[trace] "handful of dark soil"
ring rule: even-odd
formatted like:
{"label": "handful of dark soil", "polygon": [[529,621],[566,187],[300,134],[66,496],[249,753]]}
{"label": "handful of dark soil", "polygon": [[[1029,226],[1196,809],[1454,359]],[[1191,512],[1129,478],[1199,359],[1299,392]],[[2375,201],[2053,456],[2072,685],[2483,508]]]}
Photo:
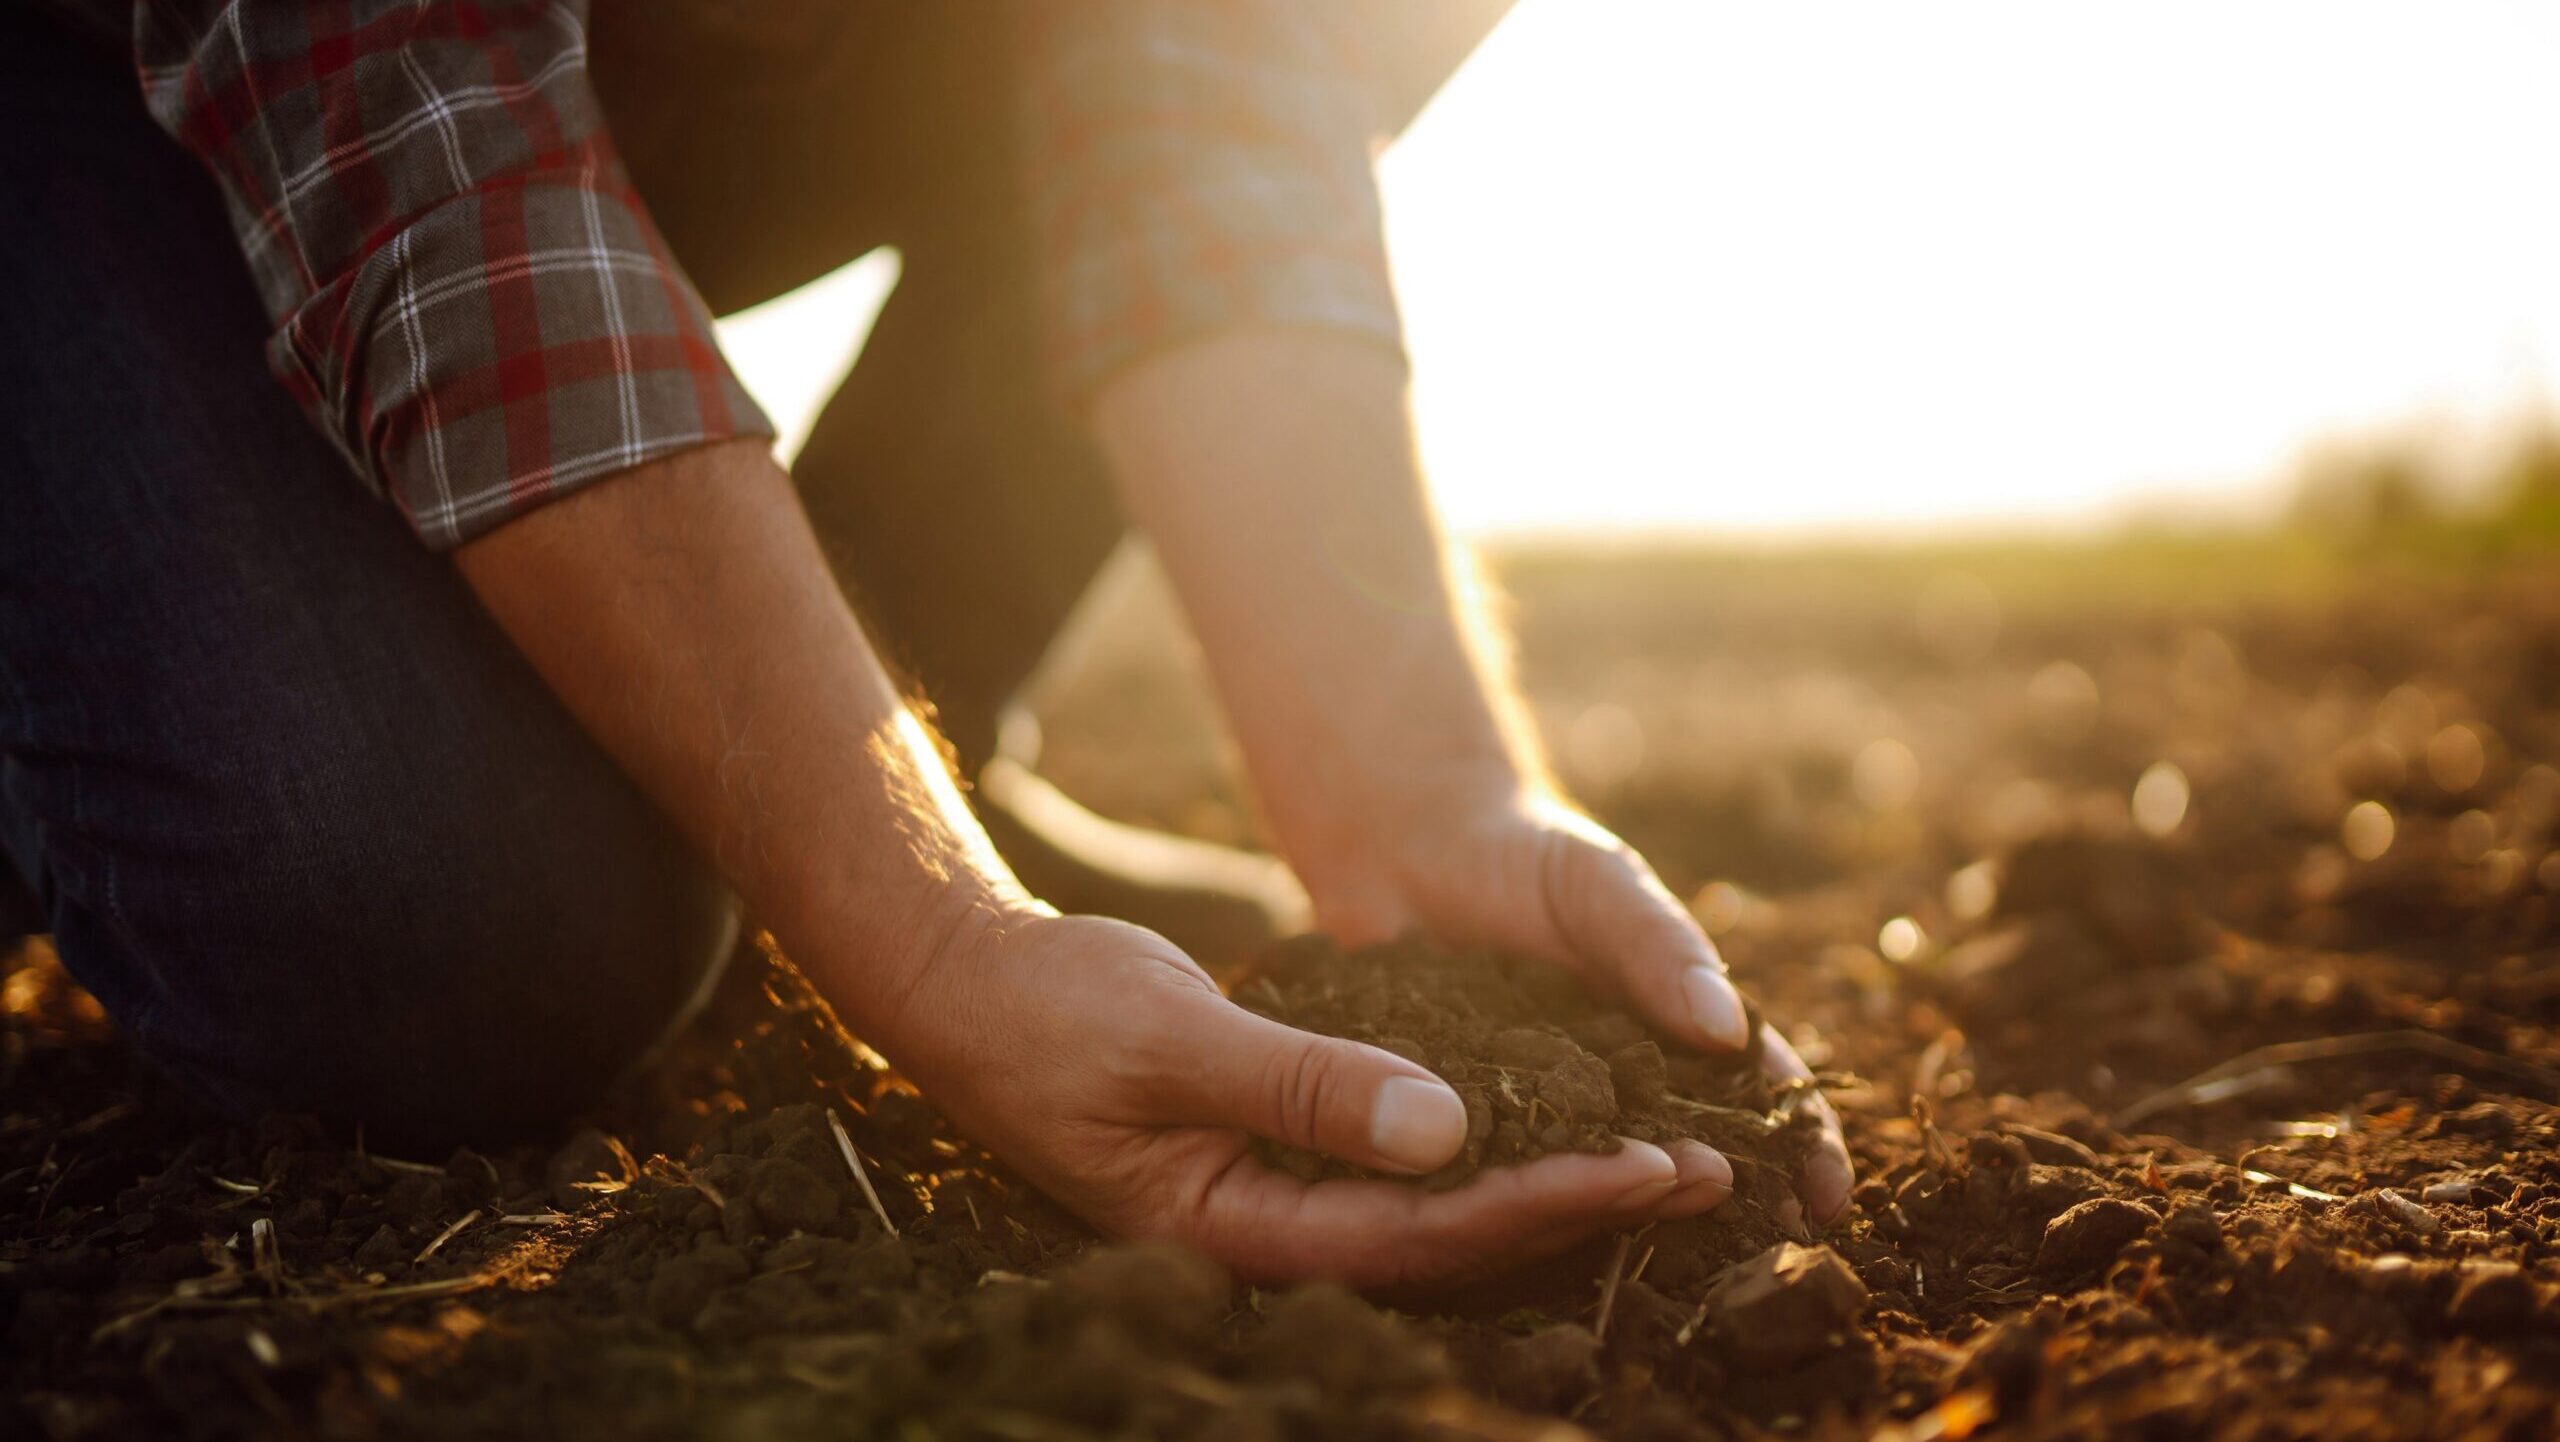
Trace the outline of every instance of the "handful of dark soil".
{"label": "handful of dark soil", "polygon": [[[1624,1136],[1658,1144],[1684,1138],[1705,1142],[1735,1163],[1737,1192],[1752,1191],[1755,1171],[1782,1189],[1794,1175],[1813,1135],[1805,1088],[1781,1086],[1757,1067],[1757,1044],[1741,1053],[1709,1055],[1672,1040],[1624,1009],[1596,1000],[1559,966],[1482,952],[1451,952],[1414,937],[1348,952],[1325,937],[1309,935],[1278,944],[1255,960],[1231,988],[1239,1005],[1294,1027],[1372,1044],[1430,1069],[1453,1086],[1469,1111],[1468,1141],[1454,1161],[1418,1181],[1431,1191],[1456,1187],[1487,1167],[1519,1164],[1558,1152],[1613,1153]],[[1264,1159],[1302,1179],[1371,1174],[1314,1152],[1267,1145]],[[1755,1044],[1763,1024],[1757,1008],[1745,1003]]]}

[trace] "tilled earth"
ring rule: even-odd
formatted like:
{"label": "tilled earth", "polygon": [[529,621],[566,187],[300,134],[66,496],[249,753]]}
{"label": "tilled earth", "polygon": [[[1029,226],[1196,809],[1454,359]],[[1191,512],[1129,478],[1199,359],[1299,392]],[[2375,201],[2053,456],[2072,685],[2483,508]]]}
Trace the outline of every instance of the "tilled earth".
{"label": "tilled earth", "polygon": [[[1706,1136],[1738,1157],[1741,1192],[1726,1208],[1436,1295],[1365,1300],[1328,1286],[1258,1291],[1172,1251],[1103,1245],[972,1148],[841,1031],[780,958],[749,950],[671,1062],[576,1132],[506,1154],[387,1158],[284,1117],[238,1127],[203,1118],[148,1073],[37,945],[8,961],[0,1013],[0,1435],[1051,1438],[1624,1437],[2548,1437],[2560,1433],[2560,769],[2560,575],[2532,564],[2313,578],[2210,549],[2178,558],[1516,559],[1525,676],[1568,781],[1695,901],[1746,985],[1825,1077],[1862,1171],[1851,1215],[1816,1238],[1782,1185],[1801,1128],[1782,1088],[1720,1071],[1517,965],[1408,947],[1352,958],[1302,943],[1234,973],[1245,1004],[1398,1049],[1451,1077],[1484,1113],[1465,1170],[1634,1134]],[[1205,731],[1153,732],[1188,712],[1181,676],[1103,655],[1092,705],[1069,693],[1051,720],[1054,770],[1123,813],[1215,836],[1240,830]],[[1094,758],[1148,754],[1142,774]]]}
{"label": "tilled earth", "polygon": [[[1752,1047],[1713,1057],[1672,1041],[1617,1006],[1598,1003],[1563,969],[1533,961],[1440,949],[1417,937],[1349,953],[1316,935],[1274,946],[1228,979],[1230,993],[1244,1007],[1306,1030],[1363,1041],[1426,1067],[1450,1083],[1467,1108],[1470,1129],[1459,1155],[1418,1183],[1434,1192],[1461,1185],[1487,1167],[1521,1164],[1558,1151],[1615,1152],[1622,1137],[1658,1143],[1691,1138],[1715,1146],[1736,1164],[1736,1198],[1723,1215],[1724,1231],[1743,1226],[1740,1212],[1786,1212],[1786,1227],[1803,1229],[1789,1183],[1802,1161],[1811,1120],[1799,1114],[1810,1085],[1778,1086],[1755,1063],[1763,1020],[1746,999]],[[1310,1151],[1267,1145],[1264,1160],[1307,1181],[1369,1173]]]}

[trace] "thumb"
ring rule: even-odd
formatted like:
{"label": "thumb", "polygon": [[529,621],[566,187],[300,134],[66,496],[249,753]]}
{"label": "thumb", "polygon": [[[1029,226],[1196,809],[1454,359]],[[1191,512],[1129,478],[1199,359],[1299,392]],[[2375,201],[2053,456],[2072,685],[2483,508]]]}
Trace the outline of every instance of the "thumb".
{"label": "thumb", "polygon": [[1300,1031],[1248,1012],[1220,995],[1201,991],[1184,1021],[1195,1043],[1196,1069],[1180,1096],[1163,1098],[1175,1121],[1240,1129],[1288,1146],[1312,1150],[1362,1167],[1399,1174],[1418,1174],[1437,1169],[1456,1156],[1465,1142],[1469,1119],[1464,1104],[1446,1082],[1419,1065],[1369,1045]]}

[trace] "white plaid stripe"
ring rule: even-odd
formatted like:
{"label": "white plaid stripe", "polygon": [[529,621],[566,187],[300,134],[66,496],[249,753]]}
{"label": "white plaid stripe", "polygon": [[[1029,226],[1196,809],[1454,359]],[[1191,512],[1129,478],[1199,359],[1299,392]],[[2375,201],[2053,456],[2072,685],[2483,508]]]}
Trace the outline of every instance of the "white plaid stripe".
{"label": "white plaid stripe", "polygon": [[633,454],[640,441],[642,425],[636,386],[631,370],[629,332],[623,311],[616,266],[611,263],[597,192],[590,188],[582,195],[589,239],[589,267],[599,289],[606,319],[606,328],[617,358],[616,380],[622,454]]}
{"label": "white plaid stripe", "polygon": [[[376,491],[397,501],[429,544],[448,547],[580,483],[723,435],[770,434],[769,424],[720,361],[702,305],[668,263],[614,158],[583,75],[587,52],[582,3],[490,7],[497,33],[466,35],[436,0],[148,0],[135,11],[139,66],[152,112],[179,137],[203,145],[279,327],[270,361]],[[362,136],[332,144],[321,124],[352,94],[364,116]],[[325,76],[279,84],[277,75],[309,74],[319,45],[335,47]]]}
{"label": "white plaid stripe", "polygon": [[[145,96],[164,125],[205,148],[279,329],[272,364],[377,489],[398,499],[429,542],[447,546],[573,485],[690,444],[770,429],[712,350],[708,319],[627,191],[584,77],[588,54],[584,0],[491,6],[497,33],[463,35],[440,0],[143,0],[131,11]],[[1027,173],[1044,247],[1054,362],[1071,396],[1149,347],[1244,323],[1313,324],[1399,343],[1378,225],[1365,86],[1334,27],[1352,8],[1274,0],[1048,0],[1022,9],[1045,36],[1030,53],[1023,105],[1031,121]],[[351,87],[363,134],[332,144],[321,118]],[[328,44],[330,79],[282,80]],[[501,243],[495,204],[522,208],[524,232]],[[1083,141],[1072,152],[1042,149],[1069,134]]]}
{"label": "white plaid stripe", "polygon": [[1370,145],[1374,119],[1365,82],[1342,63],[1346,48],[1333,8],[1290,0],[1064,0],[1045,9],[1028,69],[1029,183],[1043,242],[1048,330],[1061,389],[1072,404],[1088,398],[1099,381],[1154,349],[1247,323],[1318,327],[1401,347],[1400,323],[1388,278]]}

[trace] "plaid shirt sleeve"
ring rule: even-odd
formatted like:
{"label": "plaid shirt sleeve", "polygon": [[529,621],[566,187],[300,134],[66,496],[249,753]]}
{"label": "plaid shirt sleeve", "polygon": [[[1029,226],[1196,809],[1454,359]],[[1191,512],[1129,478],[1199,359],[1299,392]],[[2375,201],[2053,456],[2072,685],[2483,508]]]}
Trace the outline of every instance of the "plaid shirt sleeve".
{"label": "plaid shirt sleeve", "polygon": [[1066,401],[1079,407],[1107,377],[1153,353],[1220,331],[1250,326],[1312,328],[1369,339],[1402,355],[1401,331],[1385,255],[1372,151],[1377,122],[1348,7],[1293,0],[1042,0],[1026,33],[1024,108],[1026,175],[1040,242],[1051,370]]}
{"label": "plaid shirt sleeve", "polygon": [[146,101],[158,121],[213,169],[276,328],[268,344],[268,364],[372,488],[396,504],[428,546],[447,549],[595,479],[716,438],[772,433],[717,351],[706,310],[670,257],[623,172],[586,79],[584,0],[147,0],[137,7],[136,47]]}

